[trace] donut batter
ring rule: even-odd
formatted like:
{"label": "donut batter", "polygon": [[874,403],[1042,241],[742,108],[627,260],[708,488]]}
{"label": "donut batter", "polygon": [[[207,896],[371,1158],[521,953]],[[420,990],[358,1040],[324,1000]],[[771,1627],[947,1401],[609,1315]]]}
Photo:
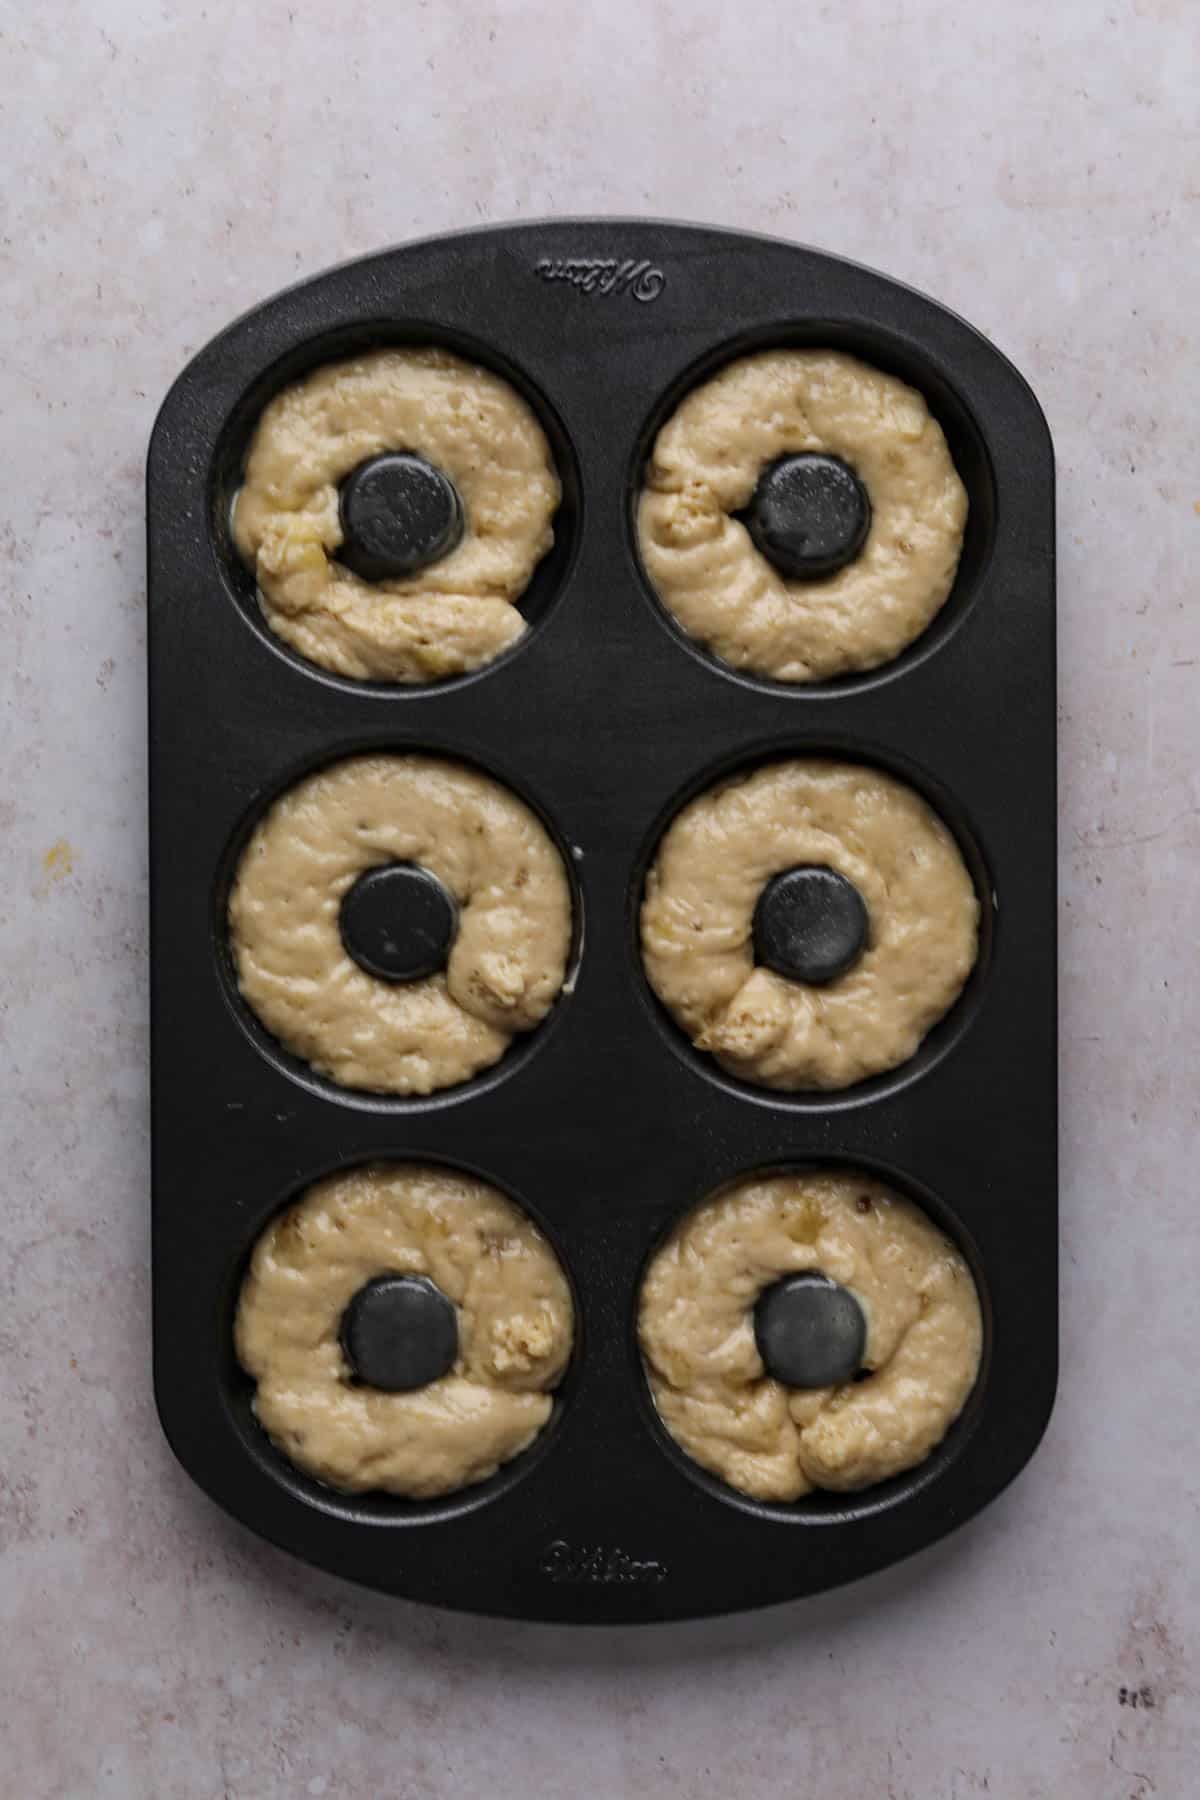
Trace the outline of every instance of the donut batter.
{"label": "donut batter", "polygon": [[[786,682],[809,682],[888,663],[925,630],[950,593],[960,557],[968,499],[941,431],[921,395],[906,384],[844,353],[821,349],[776,349],[740,358],[688,394],[656,438],[639,507],[638,531],[643,564],[663,603],[686,632],[723,661],[740,670]],[[757,548],[736,514],[748,505],[762,470],[782,456],[806,452],[830,454],[850,465],[868,492],[872,517],[865,544],[856,559],[824,580],[787,580]]]}
{"label": "donut batter", "polygon": [[[974,1282],[960,1253],[919,1208],[871,1177],[842,1170],[767,1176],[736,1182],[686,1217],[651,1262],[641,1292],[639,1327],[642,1352],[656,1408],[669,1433],[693,1459],[738,1490],[760,1500],[791,1501],[816,1488],[846,1491],[866,1487],[917,1465],[935,1448],[967,1400],[978,1373],[982,1341],[981,1313]],[[756,1343],[753,1312],[758,1295],[779,1278],[816,1269],[853,1293],[868,1322],[863,1377],[833,1389],[789,1390],[766,1373]]]}
{"label": "donut batter", "polygon": [[[392,348],[325,366],[281,391],[264,410],[254,433],[233,514],[233,536],[241,557],[256,573],[264,616],[271,629],[307,659],[344,676],[413,683],[454,676],[487,664],[522,635],[526,624],[515,606],[554,539],[551,522],[561,495],[550,448],[530,405],[501,377],[438,348]],[[342,540],[338,485],[358,464],[386,451],[413,451],[444,471],[457,489],[466,515],[463,538],[451,552],[408,577],[368,583],[335,559]]]}
{"label": "donut batter", "polygon": [[[919,794],[876,768],[809,757],[770,764],[710,789],[682,808],[661,839],[646,884],[641,916],[641,941],[646,974],[657,995],[692,1041],[734,1075],[776,1090],[840,1089],[907,1060],[958,995],[976,959],[979,907],[972,882],[952,835]],[[772,876],[795,865],[828,866],[855,885],[868,911],[867,945],[857,964],[825,986],[791,981],[755,963],[752,924],[758,895]]]}
{"label": "donut batter", "polygon": [[[562,987],[571,936],[571,893],[561,857],[536,815],[510,791],[475,770],[431,756],[377,754],[346,759],[304,779],[277,799],[256,827],[239,862],[228,907],[230,941],[240,990],[255,1014],[288,1050],[340,1085],[393,1094],[425,1094],[457,1084],[498,1061],[515,1034],[531,1030],[544,1018]],[[435,875],[459,905],[458,927],[445,970],[412,982],[392,982],[369,974],[348,955],[339,932],[341,900],[364,870],[395,861],[415,863]]]}
{"label": "donut batter", "polygon": [[[257,1384],[253,1410],[274,1443],[293,1463],[322,1482],[347,1491],[382,1490],[415,1498],[433,1498],[484,1480],[531,1443],[552,1414],[551,1391],[566,1367],[573,1341],[573,1306],[563,1271],[545,1239],[524,1213],[490,1185],[457,1171],[411,1164],[376,1163],[321,1180],[268,1226],[256,1245],[238,1302],[234,1341],[239,1362]],[[340,1316],[357,1291],[376,1276],[390,1273],[427,1275],[458,1310],[459,1354],[450,1372],[414,1392],[383,1391],[356,1383],[339,1341]]]}

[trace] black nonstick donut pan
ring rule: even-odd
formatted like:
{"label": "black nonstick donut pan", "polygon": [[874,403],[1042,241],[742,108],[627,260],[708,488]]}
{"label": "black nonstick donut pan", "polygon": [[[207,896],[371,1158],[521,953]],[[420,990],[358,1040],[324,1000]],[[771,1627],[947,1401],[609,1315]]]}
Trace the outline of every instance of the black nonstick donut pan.
{"label": "black nonstick donut pan", "polygon": [[[163,403],[148,456],[149,534],[155,1373],[160,1417],[179,1460],[210,1497],[263,1537],[340,1576],[434,1604],[518,1617],[585,1622],[652,1621],[750,1608],[821,1590],[894,1562],[941,1537],[992,1499],[1030,1458],[1050,1415],[1056,1379],[1055,671],[1053,453],[1042,411],[1021,376],[979,333],[935,303],[867,269],[785,242],[705,227],[603,218],[507,226],[417,243],[344,266],[281,294],[226,329],[192,360]],[[561,844],[576,890],[574,973],[548,1020],[481,1077],[421,1101],[340,1090],[294,1060],[261,1029],[236,992],[223,918],[239,847],[269,800],[315,766],[367,749],[428,750],[479,766],[531,802]],[[682,1214],[726,1181],[756,1170],[816,1163],[863,1167],[914,1196],[963,1248],[983,1297],[986,1348],[975,1393],[939,1449],[915,1471],[855,1495],[816,1494],[793,1505],[754,1504],[698,1469],[669,1439],[655,1417],[636,1346],[636,1302],[647,1256]],[[575,1291],[579,1336],[551,1423],[532,1447],[487,1483],[434,1503],[334,1493],[292,1469],[258,1428],[231,1343],[236,1294],[253,1242],[273,1214],[318,1176],[377,1157],[443,1162],[478,1173],[524,1205],[557,1247]],[[728,772],[799,752],[877,763],[923,791],[957,835],[983,903],[981,956],[961,999],[907,1065],[839,1093],[787,1096],[737,1082],[692,1048],[652,997],[638,957],[637,908],[655,840],[681,803]],[[552,443],[564,489],[555,542],[522,603],[531,631],[497,662],[473,675],[417,688],[338,679],[299,659],[271,634],[229,540],[228,511],[256,415],[283,383],[366,346],[433,342],[494,368],[528,396]],[[970,497],[970,518],[955,590],[929,630],[889,667],[808,687],[744,678],[711,659],[668,620],[640,567],[632,520],[641,471],[656,429],[684,393],[730,358],[757,348],[804,344],[843,348],[919,387],[941,422]]]}

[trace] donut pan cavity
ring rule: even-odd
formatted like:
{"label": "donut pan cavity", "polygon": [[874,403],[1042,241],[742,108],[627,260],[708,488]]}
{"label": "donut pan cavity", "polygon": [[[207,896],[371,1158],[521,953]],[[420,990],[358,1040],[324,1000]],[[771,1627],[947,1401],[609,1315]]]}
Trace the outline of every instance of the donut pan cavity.
{"label": "donut pan cavity", "polygon": [[[1029,1459],[1049,1418],[1056,1378],[1055,694],[1052,446],[1038,404],[1013,366],[961,320],[899,284],[820,253],[750,235],[648,221],[582,220],[504,227],[414,244],[335,270],[269,301],[214,339],[178,378],[160,412],[149,454],[149,538],[155,1373],[159,1410],[174,1452],[206,1493],[256,1532],[315,1564],[394,1594],[485,1613],[580,1622],[650,1621],[749,1608],[820,1590],[893,1562],[942,1536],[993,1498]],[[270,798],[319,764],[369,749],[456,756],[507,784],[539,811],[566,853],[575,885],[576,942],[568,988],[544,1025],[476,1080],[421,1100],[362,1095],[325,1083],[272,1044],[238,998],[224,935],[224,900],[239,846]],[[915,1471],[862,1493],[761,1506],[690,1463],[657,1422],[636,1349],[636,1300],[646,1259],[681,1214],[726,1182],[756,1170],[817,1163],[862,1167],[913,1195],[958,1242],[976,1274],[986,1321],[983,1365],[973,1396],[938,1451]],[[439,1162],[476,1172],[525,1206],[559,1252],[575,1293],[578,1342],[550,1424],[533,1446],[488,1482],[436,1503],[333,1493],[290,1468],[257,1427],[232,1348],[232,1318],[246,1257],[271,1214],[322,1174],[378,1157]],[[733,1080],[690,1047],[649,992],[636,949],[640,886],[660,830],[684,800],[727,772],[791,754],[830,754],[881,765],[925,792],[960,839],[984,906],[980,961],[961,999],[908,1065],[838,1094],[780,1095]],[[489,668],[426,688],[350,682],[306,664],[271,636],[229,542],[228,509],[254,418],[284,382],[357,348],[435,341],[496,369],[530,399],[552,443],[565,493],[555,543],[522,604],[532,630]],[[841,347],[921,388],[942,423],[970,497],[970,523],[955,590],[927,633],[887,667],[807,688],[733,673],[683,637],[655,599],[638,560],[631,513],[652,434],[687,388],[748,349],[800,343]]]}

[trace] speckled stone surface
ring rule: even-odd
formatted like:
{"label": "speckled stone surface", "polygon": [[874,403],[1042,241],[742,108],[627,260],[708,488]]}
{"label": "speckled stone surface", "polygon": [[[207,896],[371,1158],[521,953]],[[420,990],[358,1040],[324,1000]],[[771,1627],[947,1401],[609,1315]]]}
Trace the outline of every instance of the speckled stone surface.
{"label": "speckled stone surface", "polygon": [[[710,0],[567,9],[537,0],[340,7],[57,0],[44,10],[0,3],[0,135],[7,199],[0,225],[0,422],[6,453],[0,516],[0,805],[7,897],[0,919],[0,1013],[6,1066],[0,1328],[0,1792],[27,1800],[299,1796],[821,1796],[899,1800],[1187,1800],[1200,1762],[1198,1509],[1196,921],[1200,850],[1196,239],[1196,15],[1188,0],[1015,0],[979,9],[946,0],[743,8]],[[1060,454],[1064,1356],[1061,1401],[1041,1453],[1009,1493],[957,1536],[907,1565],[825,1598],[717,1624],[591,1633],[458,1619],[356,1591],[268,1549],[216,1512],[174,1464],[154,1420],[148,1352],[142,465],[155,408],[184,359],[232,315],[304,272],[409,236],[501,218],[585,210],[676,215],[774,231],[849,254],[930,291],[986,329],[1035,384]]]}

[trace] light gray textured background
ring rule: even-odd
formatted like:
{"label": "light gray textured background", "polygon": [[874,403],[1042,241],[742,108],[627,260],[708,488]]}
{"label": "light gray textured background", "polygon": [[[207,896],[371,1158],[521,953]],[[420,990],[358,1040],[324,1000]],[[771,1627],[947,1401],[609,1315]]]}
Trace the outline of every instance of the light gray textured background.
{"label": "light gray textured background", "polygon": [[[0,345],[2,694],[4,1185],[0,1259],[0,1793],[17,1797],[607,1795],[1188,1800],[1200,1760],[1196,1287],[1198,741],[1200,494],[1196,423],[1197,13],[1190,0],[858,0],[749,6],[714,0],[306,5],[300,1],[0,3]],[[765,229],[849,254],[927,289],[986,329],[1030,377],[1049,414],[1060,458],[1065,1371],[1059,1407],[1041,1453],[1008,1495],[950,1542],[889,1573],[823,1599],[720,1624],[596,1634],[470,1621],[363,1594],[266,1548],[215,1511],[174,1465],[156,1426],[148,1370],[142,459],[156,405],[185,358],[234,314],[302,273],[406,237],[494,219],[586,210],[674,215]]]}

